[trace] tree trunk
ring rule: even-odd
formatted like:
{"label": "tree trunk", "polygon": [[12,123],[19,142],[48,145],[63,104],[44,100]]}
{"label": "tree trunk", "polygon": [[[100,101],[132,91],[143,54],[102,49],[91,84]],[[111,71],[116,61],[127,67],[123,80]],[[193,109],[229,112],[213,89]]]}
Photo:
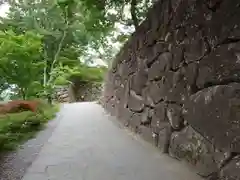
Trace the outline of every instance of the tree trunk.
{"label": "tree trunk", "polygon": [[138,26],[139,24],[139,21],[137,17],[136,10],[137,1],[136,0],[132,0],[131,3],[131,14],[133,22],[135,29],[135,31]]}
{"label": "tree trunk", "polygon": [[23,100],[26,100],[26,93],[24,89],[22,88],[20,88],[20,93],[22,97]]}
{"label": "tree trunk", "polygon": [[47,99],[49,104],[52,104],[52,98],[50,94],[48,96],[47,94]]}

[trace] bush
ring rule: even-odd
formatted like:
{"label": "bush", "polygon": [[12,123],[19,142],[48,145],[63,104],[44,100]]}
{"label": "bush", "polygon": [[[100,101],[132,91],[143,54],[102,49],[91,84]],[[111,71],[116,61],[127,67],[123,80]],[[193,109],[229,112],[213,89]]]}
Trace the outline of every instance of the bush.
{"label": "bush", "polygon": [[0,118],[0,152],[12,150],[22,143],[35,135],[37,131],[41,130],[46,122],[54,117],[57,111],[57,106],[53,106],[42,103],[38,106],[37,112],[26,111],[17,113],[10,113],[5,115],[1,115]]}
{"label": "bush", "polygon": [[23,111],[27,111],[28,110],[34,112],[36,111],[39,104],[39,102],[37,101],[33,101],[17,100],[12,100],[14,101],[7,102],[9,103],[1,104],[0,109],[0,114],[14,113]]}

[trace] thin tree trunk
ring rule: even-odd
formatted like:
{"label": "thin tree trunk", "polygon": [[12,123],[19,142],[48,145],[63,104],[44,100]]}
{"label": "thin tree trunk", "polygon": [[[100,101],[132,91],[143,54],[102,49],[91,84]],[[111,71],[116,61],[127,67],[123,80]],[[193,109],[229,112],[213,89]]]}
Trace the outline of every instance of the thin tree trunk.
{"label": "thin tree trunk", "polygon": [[47,62],[48,58],[47,54],[46,50],[47,52],[46,48],[45,46],[44,53],[44,82],[43,83],[45,88],[47,84],[47,69],[48,63]]}
{"label": "thin tree trunk", "polygon": [[52,72],[53,68],[54,70],[54,65],[55,65],[57,61],[62,48],[64,40],[65,40],[67,32],[66,34],[66,29],[63,33],[63,35],[58,46],[57,52],[55,53],[52,65],[51,66],[50,72]]}
{"label": "thin tree trunk", "polygon": [[53,62],[50,69],[50,76],[47,82],[48,86],[50,84],[53,78],[51,75],[52,72],[54,68],[54,66],[57,62],[58,58],[62,48],[64,40],[65,40],[66,35],[66,31],[64,31],[63,35],[59,44],[58,47],[57,51],[54,56]]}
{"label": "thin tree trunk", "polygon": [[[59,57],[60,53],[62,49],[63,43],[66,37],[68,28],[69,28],[69,23],[67,19],[67,8],[65,8],[66,13],[65,16],[65,21],[67,28],[63,31],[63,35],[61,39],[59,45],[58,43],[58,47],[57,51],[54,56],[53,62],[50,69],[50,73],[53,71],[54,67],[55,63],[56,64]],[[48,82],[50,83],[52,81],[52,77],[51,74]]]}
{"label": "thin tree trunk", "polygon": [[52,99],[51,94],[48,94],[47,97],[48,103],[51,104],[52,104]]}
{"label": "thin tree trunk", "polygon": [[[69,26],[67,18],[67,8],[65,8],[65,22],[67,27],[66,28],[65,30],[64,28],[63,34],[59,43],[58,46],[57,50],[54,56],[53,61],[50,68],[50,75],[49,79],[48,79],[46,84],[49,85],[52,83],[53,77],[51,74],[53,70],[55,65],[57,62],[61,51],[63,46],[64,41],[67,35],[67,33]],[[49,94],[47,95],[48,103],[51,104],[52,104],[52,98],[51,94]],[[53,84],[52,87],[54,86]]]}
{"label": "thin tree trunk", "polygon": [[26,94],[24,89],[22,88],[20,88],[20,93],[22,97],[23,100],[26,100]]}
{"label": "thin tree trunk", "polygon": [[139,21],[137,17],[136,10],[137,0],[132,0],[131,3],[131,14],[133,22],[135,29],[138,27],[139,23]]}
{"label": "thin tree trunk", "polygon": [[59,45],[58,43],[58,47],[57,51],[54,56],[53,62],[51,66],[50,72],[52,72],[53,69],[55,64],[57,61],[59,56],[62,49],[63,43],[66,37],[68,29],[69,29],[69,23],[67,17],[68,19],[68,14],[67,7],[65,7],[65,15],[64,13],[65,17],[66,29],[64,29],[62,38],[61,39]]}

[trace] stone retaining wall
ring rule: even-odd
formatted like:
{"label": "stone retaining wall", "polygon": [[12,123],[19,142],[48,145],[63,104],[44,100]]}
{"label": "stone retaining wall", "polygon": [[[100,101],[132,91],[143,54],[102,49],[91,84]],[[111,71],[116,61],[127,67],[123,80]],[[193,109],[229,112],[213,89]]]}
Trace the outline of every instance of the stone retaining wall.
{"label": "stone retaining wall", "polygon": [[99,96],[100,97],[102,89],[102,84],[100,83],[89,83],[87,84],[76,84],[75,87],[77,88],[74,88],[76,100],[77,102],[84,101],[94,101],[98,100]]}
{"label": "stone retaining wall", "polygon": [[55,92],[55,94],[54,99],[59,102],[61,103],[72,102],[70,101],[74,101],[76,100],[71,100],[71,98],[69,96],[69,91],[70,87],[68,86],[58,86],[60,87],[56,87]]}
{"label": "stone retaining wall", "polygon": [[100,83],[76,83],[66,86],[60,86],[56,88],[55,93],[55,100],[62,103],[66,103],[88,101],[96,101],[100,97],[102,89],[102,84]]}
{"label": "stone retaining wall", "polygon": [[195,167],[198,174],[208,179],[215,180],[240,180],[240,174],[240,46],[240,0],[235,0],[159,0],[150,11],[146,19],[138,28],[116,57],[107,75],[101,101],[103,105],[111,114],[116,116],[126,125],[162,151],[177,159],[186,161]]}

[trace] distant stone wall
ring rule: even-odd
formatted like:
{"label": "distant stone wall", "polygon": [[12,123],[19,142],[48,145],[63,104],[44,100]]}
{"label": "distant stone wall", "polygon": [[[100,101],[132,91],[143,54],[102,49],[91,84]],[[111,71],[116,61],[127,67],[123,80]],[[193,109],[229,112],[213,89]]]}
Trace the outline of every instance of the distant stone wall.
{"label": "distant stone wall", "polygon": [[76,85],[75,95],[76,99],[76,101],[80,102],[81,101],[94,101],[98,100],[99,96],[100,97],[102,89],[102,84],[96,83],[91,83],[89,84],[80,84]]}
{"label": "distant stone wall", "polygon": [[102,84],[98,83],[76,83],[68,86],[61,86],[56,88],[55,93],[55,100],[62,103],[66,103],[88,101],[97,101],[101,94],[102,88]]}
{"label": "distant stone wall", "polygon": [[70,102],[71,102],[69,95],[69,86],[58,86],[60,87],[56,87],[54,97],[55,100],[61,103]]}
{"label": "distant stone wall", "polygon": [[240,19],[240,0],[205,0],[201,1],[193,0],[159,0],[150,11],[147,18],[138,28],[116,57],[106,77],[103,94],[101,101],[104,107],[113,115],[117,116],[123,123],[164,152],[175,158],[186,161],[193,165],[199,175],[212,180],[240,180],[240,174]]}

